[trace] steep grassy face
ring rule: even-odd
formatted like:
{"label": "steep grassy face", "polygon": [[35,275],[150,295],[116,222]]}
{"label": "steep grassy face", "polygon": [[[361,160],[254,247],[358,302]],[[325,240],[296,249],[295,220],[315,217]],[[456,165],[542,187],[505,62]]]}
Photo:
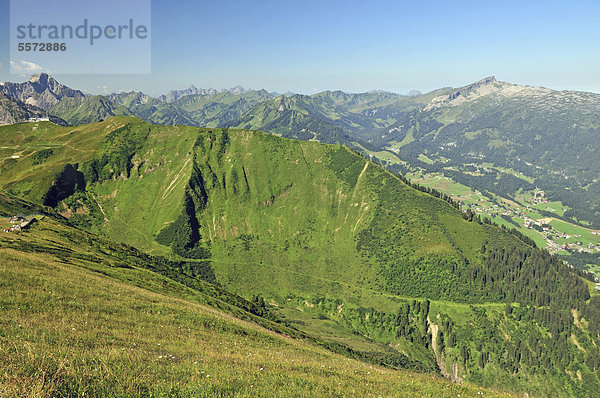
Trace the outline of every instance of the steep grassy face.
{"label": "steep grassy face", "polygon": [[[2,175],[14,193],[32,181],[46,182],[43,170],[27,178],[24,165],[42,162],[46,170],[55,168],[46,187],[66,186],[65,163],[83,176],[85,184],[76,184],[72,195],[59,199],[55,209],[75,224],[152,253],[166,256],[174,264],[172,273],[204,277],[243,296],[284,322],[333,344],[342,344],[377,362],[429,372],[438,371],[454,380],[472,380],[487,386],[510,385],[511,390],[551,396],[585,393],[598,387],[598,337],[598,301],[590,300],[589,287],[580,277],[587,276],[565,266],[561,261],[529,246],[529,240],[492,225],[481,223],[445,202],[410,187],[400,179],[344,147],[287,139],[254,131],[155,126],[130,118],[115,118],[92,126],[46,131],[40,136],[2,132],[18,144],[22,140],[30,146],[42,139],[66,137],[88,143],[86,156],[61,159],[46,151],[14,160],[15,175],[8,172]],[[49,197],[46,193],[38,195],[38,202]],[[519,381],[508,384],[516,376]]]}
{"label": "steep grassy face", "polygon": [[[317,294],[349,289],[349,296],[361,296],[363,290],[380,290],[417,297],[425,293],[398,282],[403,276],[390,274],[389,270],[401,259],[407,264],[405,274],[411,274],[417,264],[438,264],[439,273],[429,272],[428,292],[437,291],[435,297],[449,297],[450,290],[441,286],[447,283],[447,261],[459,267],[465,257],[477,262],[484,232],[484,227],[463,220],[460,212],[447,206],[441,201],[412,189],[375,165],[340,147],[282,139],[258,132],[217,130],[209,131],[183,127],[161,127],[133,122],[115,126],[97,146],[95,159],[79,161],[79,171],[85,177],[86,187],[61,202],[56,208],[72,220],[111,237],[160,254],[170,253],[166,246],[182,246],[175,254],[191,257],[184,251],[197,246],[211,253],[220,281],[250,296],[256,290],[271,289],[270,293]],[[398,257],[385,267],[376,257],[384,255],[380,249],[391,245]],[[469,235],[457,245],[449,229]],[[247,270],[248,278],[233,278],[241,265]]]}
{"label": "steep grassy face", "polygon": [[[186,127],[166,127],[152,126],[133,118],[113,118],[108,121],[79,127],[59,127],[47,122],[21,124],[3,127],[0,133],[0,139],[5,145],[0,151],[0,184],[11,193],[41,204],[65,181],[66,188],[72,188],[71,195],[58,204],[57,209],[74,222],[80,222],[90,230],[99,231],[118,240],[129,242],[150,250],[154,246],[164,253],[164,248],[155,242],[153,235],[177,216],[183,196],[183,191],[190,177],[191,169],[191,152],[197,137],[198,129]],[[85,184],[71,184],[60,178],[66,168],[72,166],[83,176]],[[119,192],[119,207],[114,199]]]}
{"label": "steep grassy face", "polygon": [[[203,179],[208,201],[199,218],[203,240],[210,242],[214,260],[221,280],[248,294],[256,289],[274,294],[288,293],[317,295],[338,293],[345,290],[383,290],[396,284],[389,280],[381,263],[375,259],[380,249],[374,242],[389,248],[393,240],[394,252],[418,263],[418,258],[445,259],[454,262],[460,261],[459,251],[455,249],[440,217],[448,223],[466,224],[459,212],[424,194],[415,191],[373,164],[343,148],[312,143],[284,140],[260,132],[214,132],[198,142],[196,161]],[[403,291],[399,284],[394,292],[412,296],[420,296],[419,292]],[[241,268],[245,270],[243,279],[238,276]],[[435,275],[428,285],[436,285]]]}

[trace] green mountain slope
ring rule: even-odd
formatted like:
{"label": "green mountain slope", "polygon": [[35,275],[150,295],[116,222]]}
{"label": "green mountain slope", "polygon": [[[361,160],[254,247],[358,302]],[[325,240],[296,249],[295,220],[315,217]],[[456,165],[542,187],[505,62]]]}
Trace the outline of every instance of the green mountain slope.
{"label": "green mountain slope", "polygon": [[[195,278],[165,262],[145,255],[130,247],[108,241],[68,226],[50,211],[0,193],[0,217],[14,213],[37,214],[38,221],[20,233],[0,233],[0,359],[0,393],[4,397],[31,396],[88,396],[92,397],[141,396],[343,396],[354,394],[365,396],[389,396],[396,395],[452,397],[473,396],[484,392],[486,396],[507,396],[501,393],[465,385],[449,384],[440,378],[384,368],[358,361],[323,348],[319,340],[298,336],[297,332],[250,313],[252,304]],[[179,282],[165,276],[169,271]]]}
{"label": "green mountain slope", "polygon": [[61,118],[71,125],[75,125],[86,124],[99,121],[115,116],[128,116],[132,115],[130,111],[124,107],[116,105],[106,98],[102,96],[88,96],[81,98],[66,98],[62,100],[48,109],[49,113]]}
{"label": "green mountain slope", "polygon": [[[21,125],[0,128],[0,135],[24,154],[0,174],[0,184],[10,191],[53,206],[74,224],[153,253],[194,264],[223,286],[247,298],[262,302],[275,314],[301,330],[331,342],[342,343],[378,361],[424,371],[439,371],[452,379],[549,396],[584,396],[598,387],[598,302],[581,276],[557,259],[529,246],[529,240],[492,225],[482,224],[440,199],[415,190],[385,170],[343,147],[288,139],[254,131],[155,126],[130,118],[113,118],[102,123],[68,129],[41,123],[34,135]],[[56,148],[31,171],[36,151],[42,144]]]}
{"label": "green mountain slope", "polygon": [[235,120],[243,115],[247,112],[255,105],[271,98],[271,96],[267,91],[263,90],[256,91],[252,90],[238,94],[234,94],[227,91],[216,94],[206,95],[201,94],[185,96],[172,103],[174,107],[187,114],[194,121],[197,126],[215,127],[231,120]]}
{"label": "green mountain slope", "polygon": [[222,127],[253,129],[259,129],[288,138],[307,140],[316,140],[326,143],[343,143],[350,142],[351,138],[339,127],[318,113],[306,96],[295,95],[290,97],[281,96],[269,101],[258,104],[239,119],[221,123]]}
{"label": "green mountain slope", "polygon": [[[385,93],[348,94],[328,91],[308,96],[296,95],[289,98],[278,98],[260,104],[238,119],[223,124],[223,126],[259,129],[283,136],[307,140],[314,139],[328,143],[340,142],[362,151],[367,150],[384,160],[391,156],[399,158],[393,169],[406,171],[407,164],[413,169],[442,173],[471,187],[513,198],[518,190],[531,191],[536,187],[545,191],[551,201],[560,201],[570,208],[560,217],[585,224],[600,225],[599,190],[596,173],[598,155],[597,138],[600,122],[597,114],[599,94],[570,91],[556,91],[538,87],[521,86],[497,81],[492,77],[460,88],[447,88],[416,96],[406,97]],[[526,177],[522,179],[501,171],[489,171],[489,164],[501,169],[509,169]]]}
{"label": "green mountain slope", "polygon": [[449,89],[444,89],[418,96],[405,96],[384,92],[373,92],[350,94],[339,91],[325,91],[308,96],[304,95],[281,96],[259,104],[238,119],[222,124],[223,127],[251,128],[266,131],[287,137],[307,140],[314,139],[327,143],[343,143],[351,147],[356,146],[352,143],[358,140],[365,146],[374,140],[378,142],[387,135],[385,129],[395,125],[398,120],[414,110],[422,109],[431,99]]}

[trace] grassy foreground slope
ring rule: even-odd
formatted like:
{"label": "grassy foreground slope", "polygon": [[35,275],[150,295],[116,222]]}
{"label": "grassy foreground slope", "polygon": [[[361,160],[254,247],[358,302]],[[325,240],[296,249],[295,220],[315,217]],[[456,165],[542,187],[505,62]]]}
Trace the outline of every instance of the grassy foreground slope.
{"label": "grassy foreground slope", "polygon": [[[199,396],[431,396],[441,397],[472,396],[507,396],[502,393],[477,388],[471,385],[459,385],[431,376],[388,369],[358,361],[332,352],[315,344],[267,329],[255,322],[268,322],[223,301],[225,293],[213,287],[214,296],[192,289],[147,269],[155,266],[154,261],[131,248],[110,242],[65,225],[49,213],[25,232],[0,234],[0,396],[5,397],[27,397],[83,396],[98,397],[143,396],[168,397]],[[0,202],[0,214],[12,213],[19,207],[16,201],[3,196]]]}

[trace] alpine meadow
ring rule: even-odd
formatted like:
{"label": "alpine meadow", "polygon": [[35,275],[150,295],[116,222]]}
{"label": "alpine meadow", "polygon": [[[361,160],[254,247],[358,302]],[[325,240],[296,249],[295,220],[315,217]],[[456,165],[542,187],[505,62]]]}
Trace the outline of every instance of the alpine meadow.
{"label": "alpine meadow", "polygon": [[[2,240],[7,253],[47,252],[50,262],[87,264],[81,272],[96,272],[104,278],[115,279],[110,267],[147,269],[184,286],[168,290],[177,297],[184,288],[205,294],[206,282],[217,286],[209,290],[212,300],[223,300],[212,291],[233,291],[245,305],[242,309],[281,329],[292,328],[285,335],[311,336],[309,341],[380,366],[441,375],[450,379],[516,393],[523,391],[546,395],[572,395],[598,386],[597,302],[590,298],[590,274],[573,269],[538,248],[525,236],[463,212],[448,198],[439,198],[414,188],[376,164],[341,146],[293,140],[255,131],[152,125],[133,118],[119,117],[89,125],[62,127],[45,122],[12,125],[0,129],[2,141],[12,148],[21,148],[18,159],[4,159],[0,181],[10,203],[13,194],[43,207],[16,208],[12,213],[52,213],[23,232],[6,235]],[[105,238],[87,238],[86,242],[107,239],[137,248],[116,266],[102,259],[114,251],[96,247],[100,254],[86,254],[75,235],[53,231],[63,239],[42,236],[46,217],[58,228],[78,228]],[[144,289],[146,284],[129,275],[125,282]],[[38,243],[24,243],[22,235]]]}
{"label": "alpine meadow", "polygon": [[0,398],[374,397],[464,397],[591,398],[600,392],[600,90],[597,16],[600,5],[590,1],[501,2],[431,1],[320,2],[105,0],[101,3],[33,0],[0,0],[0,141]]}

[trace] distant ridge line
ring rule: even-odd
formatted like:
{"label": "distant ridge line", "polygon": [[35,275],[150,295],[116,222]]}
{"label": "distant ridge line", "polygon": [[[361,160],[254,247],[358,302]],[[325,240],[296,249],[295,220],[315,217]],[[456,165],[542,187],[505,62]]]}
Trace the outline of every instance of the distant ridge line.
{"label": "distant ridge line", "polygon": [[497,82],[495,76],[490,76],[485,78],[466,86],[460,88],[448,96],[448,100],[452,100],[464,93],[467,93],[475,89],[485,85],[490,84]]}

